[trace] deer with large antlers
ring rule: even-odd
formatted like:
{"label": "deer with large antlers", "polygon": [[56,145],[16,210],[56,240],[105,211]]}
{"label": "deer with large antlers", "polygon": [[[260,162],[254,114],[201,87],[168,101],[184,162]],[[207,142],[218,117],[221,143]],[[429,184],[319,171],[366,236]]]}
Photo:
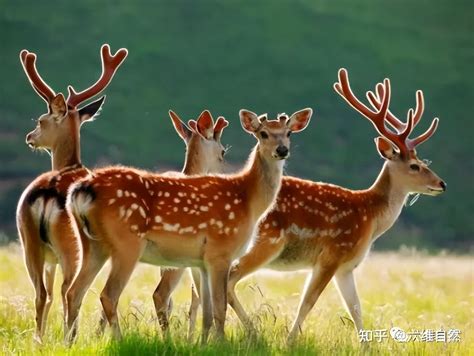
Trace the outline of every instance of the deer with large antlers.
{"label": "deer with large antlers", "polygon": [[23,248],[26,267],[35,290],[36,326],[35,339],[40,342],[44,333],[47,317],[51,304],[56,267],[59,262],[63,272],[64,278],[61,290],[63,298],[63,306],[66,311],[64,294],[69,287],[77,270],[79,253],[78,241],[73,233],[65,207],[66,196],[69,186],[78,179],[86,176],[89,172],[82,165],[80,157],[80,127],[85,122],[93,120],[103,103],[105,96],[78,109],[79,105],[97,95],[107,87],[116,71],[127,55],[127,50],[121,49],[112,57],[108,44],[101,48],[102,64],[102,75],[96,83],[78,94],[71,86],[68,87],[69,95],[67,101],[62,93],[56,94],[40,76],[36,68],[36,54],[23,50],[20,54],[20,60],[32,87],[48,106],[48,112],[39,117],[36,128],[26,136],[26,142],[30,147],[51,151],[52,171],[39,176],[25,189],[18,203],[16,218],[18,231]]}
{"label": "deer with large antlers", "polygon": [[274,208],[261,223],[255,243],[249,252],[241,258],[231,270],[229,280],[229,302],[241,320],[248,326],[252,323],[235,295],[236,282],[260,268],[290,270],[311,269],[295,320],[289,335],[289,341],[296,337],[306,317],[328,283],[333,277],[343,300],[358,330],[362,329],[361,308],[352,271],[359,265],[368,252],[373,242],[395,223],[409,194],[414,193],[430,195],[437,195],[446,190],[446,184],[417,157],[415,147],[426,141],[436,130],[438,119],[434,119],[429,129],[423,134],[413,139],[407,138],[421,118],[424,106],[422,91],[417,91],[417,106],[415,111],[409,109],[407,122],[403,123],[389,111],[390,93],[390,83],[388,79],[376,86],[376,94],[368,91],[367,95],[374,109],[370,109],[355,97],[350,87],[346,69],[340,69],[339,82],[334,85],[335,90],[355,109],[371,122],[381,136],[375,139],[377,150],[385,162],[379,176],[369,189],[355,191],[333,185],[283,176],[281,189]]}
{"label": "deer with large antlers", "polygon": [[[119,167],[100,170],[75,185],[68,195],[67,208],[74,220],[76,233],[101,245],[96,255],[111,256],[111,271],[100,298],[106,317],[115,337],[121,336],[117,315],[118,300],[137,262],[141,259],[157,264],[184,267],[199,267],[201,275],[201,295],[203,306],[203,319],[202,342],[206,341],[214,318],[218,336],[223,336],[227,302],[227,282],[229,269],[233,260],[241,255],[252,240],[256,224],[272,205],[279,189],[284,161],[289,155],[290,133],[302,131],[307,125],[312,113],[310,108],[295,113],[290,117],[282,115],[276,120],[268,120],[249,111],[241,110],[240,119],[244,130],[254,135],[258,141],[245,168],[238,173],[229,175],[194,176],[188,177],[160,175],[134,169]],[[84,287],[77,278],[68,292],[68,308],[79,308],[80,292]],[[78,312],[70,309],[68,313],[68,325],[72,325]]]}

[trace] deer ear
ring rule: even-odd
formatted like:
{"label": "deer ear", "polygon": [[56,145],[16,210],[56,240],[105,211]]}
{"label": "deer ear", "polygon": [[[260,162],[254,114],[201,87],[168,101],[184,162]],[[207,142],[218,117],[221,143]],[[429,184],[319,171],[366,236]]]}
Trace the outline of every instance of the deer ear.
{"label": "deer ear", "polygon": [[254,134],[260,127],[261,126],[261,122],[258,117],[254,112],[243,109],[239,111],[239,113],[241,124],[243,128],[246,132]]}
{"label": "deer ear", "polygon": [[301,110],[294,113],[287,121],[287,125],[292,132],[299,132],[305,129],[307,126],[309,122],[313,112],[311,108],[308,108]]}
{"label": "deer ear", "polygon": [[398,154],[395,148],[391,142],[385,138],[381,136],[378,137],[374,139],[378,152],[382,158],[390,160],[394,159]]}
{"label": "deer ear", "polygon": [[51,113],[63,116],[67,113],[67,107],[65,99],[62,93],[59,93],[53,98],[49,104],[49,106]]}
{"label": "deer ear", "polygon": [[208,110],[204,110],[201,114],[197,120],[197,131],[203,138],[208,139],[208,140],[213,138],[214,134],[214,122],[211,114]]}
{"label": "deer ear", "polygon": [[78,111],[81,124],[88,121],[93,121],[99,114],[106,97],[102,96],[97,100],[83,107]]}
{"label": "deer ear", "polygon": [[220,116],[216,121],[215,125],[214,126],[214,139],[217,141],[219,141],[221,137],[223,131],[225,127],[226,127],[230,124],[229,123],[224,117]]}
{"label": "deer ear", "polygon": [[186,125],[178,116],[178,115],[171,110],[169,110],[169,115],[171,119],[175,129],[178,134],[185,142],[186,143],[191,139],[192,133],[192,132]]}

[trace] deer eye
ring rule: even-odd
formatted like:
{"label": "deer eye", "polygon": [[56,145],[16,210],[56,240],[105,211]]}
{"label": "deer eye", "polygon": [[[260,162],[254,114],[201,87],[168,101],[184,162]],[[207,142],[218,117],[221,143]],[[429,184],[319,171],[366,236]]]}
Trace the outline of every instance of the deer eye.
{"label": "deer eye", "polygon": [[260,134],[261,138],[266,139],[269,137],[268,135],[265,131],[261,131]]}
{"label": "deer eye", "polygon": [[420,171],[420,166],[416,164],[411,164],[410,167],[411,170],[416,171]]}
{"label": "deer eye", "polygon": [[290,136],[292,132],[293,131],[289,131],[288,130],[287,137],[291,137]]}

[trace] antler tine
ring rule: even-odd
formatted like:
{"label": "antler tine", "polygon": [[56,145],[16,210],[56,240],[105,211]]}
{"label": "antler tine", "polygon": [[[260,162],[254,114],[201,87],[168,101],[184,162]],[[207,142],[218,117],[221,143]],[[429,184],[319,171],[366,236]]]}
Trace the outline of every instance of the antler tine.
{"label": "antler tine", "polygon": [[[413,126],[415,127],[419,122],[423,114],[424,110],[424,102],[423,93],[420,89],[416,93],[416,109],[413,118]],[[370,91],[366,93],[367,97],[371,103],[374,108],[379,108],[381,104],[380,103],[383,96],[383,86],[381,83],[377,83],[376,89],[377,95]],[[386,120],[399,132],[404,131],[406,125],[388,110]]]}
{"label": "antler tine", "polygon": [[23,68],[25,68],[25,62],[27,54],[31,53],[28,50],[24,49],[20,52],[20,60],[22,64]]}
{"label": "antler tine", "polygon": [[407,144],[408,148],[412,150],[417,146],[429,139],[435,132],[438,126],[439,120],[438,118],[434,118],[430,126],[427,131],[419,136],[413,139],[408,140]]}
{"label": "antler tine", "polygon": [[69,107],[75,108],[81,103],[90,98],[98,94],[105,89],[112,79],[115,73],[128,54],[128,51],[124,48],[119,49],[114,56],[111,55],[109,44],[104,44],[101,48],[102,74],[96,83],[81,92],[77,93],[72,86],[68,86],[68,91],[69,93],[67,101]]}
{"label": "antler tine", "polygon": [[[378,83],[376,86],[376,94],[371,91],[367,91],[366,96],[369,101],[374,108],[378,110],[381,106],[381,100],[383,97],[384,87],[382,83]],[[389,109],[386,116],[387,122],[396,130],[399,132],[403,131],[407,125],[393,115]]]}
{"label": "antler tine", "polygon": [[350,87],[347,70],[343,68],[338,71],[338,77],[339,81],[334,84],[334,88],[338,94],[346,100],[352,107],[371,120],[380,120],[385,117],[385,113],[381,114],[381,108],[378,112],[374,112],[357,99],[353,93]]}
{"label": "antler tine", "polygon": [[26,50],[22,50],[20,53],[20,60],[22,64],[24,70],[33,88],[37,93],[39,95],[49,104],[52,99],[56,96],[55,92],[51,89],[41,77],[38,72],[36,66],[36,54],[30,52]]}
{"label": "antler tine", "polygon": [[228,126],[229,124],[229,123],[223,116],[219,116],[216,121],[214,125],[214,132],[218,132],[222,130]]}
{"label": "antler tine", "polygon": [[407,124],[405,128],[399,135],[400,141],[404,143],[404,144],[408,149],[407,141],[408,143],[408,137],[411,133],[415,125],[414,114],[414,109],[410,108],[407,115],[408,117]]}
{"label": "antler tine", "polygon": [[188,125],[193,131],[197,133],[198,131],[197,127],[197,123],[196,120],[191,119],[189,120],[188,121]]}
{"label": "antler tine", "polygon": [[392,133],[387,130],[384,124],[384,120],[387,112],[390,99],[390,89],[389,82],[386,78],[383,85],[386,87],[383,94],[383,101],[377,112],[372,111],[355,97],[350,86],[347,72],[344,68],[339,71],[339,81],[334,84],[334,89],[355,109],[372,122],[379,133],[384,136],[390,136]]}
{"label": "antler tine", "polygon": [[414,118],[414,126],[416,126],[420,120],[424,112],[424,98],[423,93],[421,90],[417,90],[416,95],[416,108]]}

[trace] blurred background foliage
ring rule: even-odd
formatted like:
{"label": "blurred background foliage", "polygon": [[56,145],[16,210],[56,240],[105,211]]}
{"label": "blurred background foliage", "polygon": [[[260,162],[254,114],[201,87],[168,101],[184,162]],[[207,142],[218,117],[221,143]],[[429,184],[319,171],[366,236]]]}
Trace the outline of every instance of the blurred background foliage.
{"label": "blurred background foliage", "polygon": [[123,47],[129,48],[129,56],[109,87],[103,112],[96,122],[84,125],[81,138],[83,162],[90,167],[119,163],[152,169],[179,169],[183,161],[184,145],[174,132],[166,111],[171,108],[185,119],[196,118],[203,109],[210,109],[214,116],[223,115],[232,123],[224,133],[223,142],[232,146],[227,158],[234,169],[242,165],[255,141],[240,129],[237,110],[244,108],[273,116],[281,112],[291,113],[307,106],[314,108],[313,122],[306,131],[293,138],[292,154],[286,173],[356,189],[371,186],[383,163],[376,152],[373,141],[376,134],[371,124],[350,108],[332,89],[339,67],[347,67],[354,88],[360,97],[386,76],[392,79],[392,111],[404,119],[407,109],[415,105],[415,89],[424,89],[426,110],[417,132],[426,129],[434,116],[440,117],[440,126],[435,136],[418,149],[420,157],[433,160],[432,168],[448,183],[448,192],[436,198],[422,197],[414,206],[405,209],[396,225],[376,243],[376,248],[397,248],[402,244],[434,249],[472,250],[472,238],[474,230],[472,173],[473,87],[474,34],[472,16],[474,8],[472,1],[410,0],[391,1],[351,0],[239,1],[52,1],[48,2],[0,0],[0,70],[2,82],[0,92],[0,231],[10,239],[16,239],[14,212],[19,195],[33,177],[51,168],[49,156],[29,151],[23,138],[36,124],[30,120],[46,111],[45,105],[28,84],[18,59],[19,50],[26,48],[37,53],[39,71],[55,90],[65,92],[67,83],[80,90],[94,82],[100,73],[99,49],[102,43],[110,43],[113,50]]}

